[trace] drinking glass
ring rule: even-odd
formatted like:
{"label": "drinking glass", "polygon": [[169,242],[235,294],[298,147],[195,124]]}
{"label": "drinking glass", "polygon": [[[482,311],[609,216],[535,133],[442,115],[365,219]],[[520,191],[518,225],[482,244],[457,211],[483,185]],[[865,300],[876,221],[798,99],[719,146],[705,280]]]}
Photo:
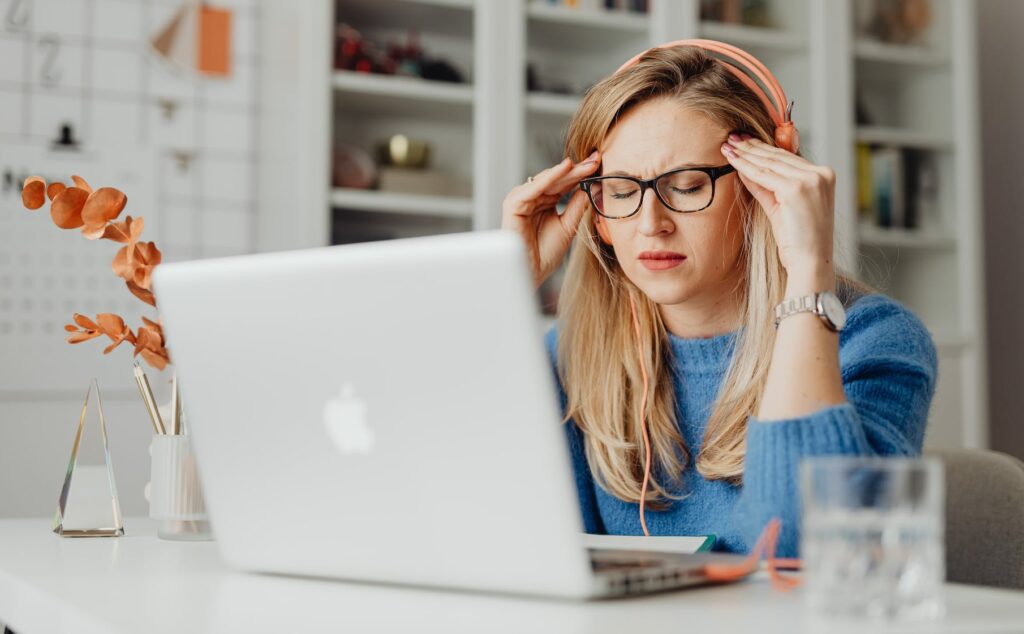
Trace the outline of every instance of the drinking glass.
{"label": "drinking glass", "polygon": [[944,545],[944,482],[941,462],[933,458],[876,458],[827,456],[808,458],[801,465],[802,538],[801,554],[805,575],[805,599],[808,609],[820,615],[866,617],[897,620],[913,620],[939,617],[945,612],[941,589],[945,578]]}

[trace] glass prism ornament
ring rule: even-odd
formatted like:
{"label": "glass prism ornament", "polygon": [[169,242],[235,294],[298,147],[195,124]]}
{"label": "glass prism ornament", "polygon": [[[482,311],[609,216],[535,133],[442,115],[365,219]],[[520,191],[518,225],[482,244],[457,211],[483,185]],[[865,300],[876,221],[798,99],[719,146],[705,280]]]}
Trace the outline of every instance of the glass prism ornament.
{"label": "glass prism ornament", "polygon": [[[105,420],[98,383],[93,378],[85,398],[53,524],[53,531],[63,537],[116,537],[124,534],[123,523],[109,450]],[[99,438],[102,444],[103,465],[78,465],[80,451],[87,423],[90,401],[95,391],[95,408],[98,415]]]}

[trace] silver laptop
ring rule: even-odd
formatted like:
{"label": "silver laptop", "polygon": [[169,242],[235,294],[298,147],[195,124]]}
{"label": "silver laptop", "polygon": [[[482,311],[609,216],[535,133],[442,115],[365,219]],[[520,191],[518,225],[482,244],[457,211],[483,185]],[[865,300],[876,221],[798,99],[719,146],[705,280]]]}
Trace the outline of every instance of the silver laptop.
{"label": "silver laptop", "polygon": [[579,598],[622,595],[703,583],[707,561],[736,558],[715,554],[671,555],[647,552],[598,552],[586,547],[566,442],[523,244],[514,233],[491,231],[167,264],[156,267],[154,285],[169,347],[176,367],[211,518],[224,560],[238,570]]}

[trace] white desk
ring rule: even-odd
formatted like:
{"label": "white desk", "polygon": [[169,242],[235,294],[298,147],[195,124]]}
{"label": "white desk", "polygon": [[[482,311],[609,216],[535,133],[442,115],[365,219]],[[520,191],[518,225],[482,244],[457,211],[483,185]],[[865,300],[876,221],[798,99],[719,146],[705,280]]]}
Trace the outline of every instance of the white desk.
{"label": "white desk", "polygon": [[62,539],[50,532],[48,520],[0,520],[0,620],[20,634],[162,633],[433,631],[444,632],[633,632],[774,632],[815,631],[1024,632],[1024,593],[957,585],[948,585],[948,615],[943,622],[888,629],[862,622],[844,624],[815,622],[801,611],[799,591],[777,592],[763,576],[729,586],[694,589],[642,598],[588,603],[506,597],[235,573],[224,570],[213,542],[189,543],[158,540],[152,522],[129,518],[123,538]]}

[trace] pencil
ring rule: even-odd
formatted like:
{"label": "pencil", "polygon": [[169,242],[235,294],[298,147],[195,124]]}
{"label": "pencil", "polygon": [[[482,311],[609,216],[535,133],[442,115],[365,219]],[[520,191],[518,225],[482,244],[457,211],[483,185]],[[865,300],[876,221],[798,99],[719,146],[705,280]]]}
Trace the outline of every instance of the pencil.
{"label": "pencil", "polygon": [[137,383],[144,403],[151,419],[155,432],[162,435],[167,433],[161,417],[157,408],[155,399],[147,377],[138,362],[134,362],[134,371]]}

